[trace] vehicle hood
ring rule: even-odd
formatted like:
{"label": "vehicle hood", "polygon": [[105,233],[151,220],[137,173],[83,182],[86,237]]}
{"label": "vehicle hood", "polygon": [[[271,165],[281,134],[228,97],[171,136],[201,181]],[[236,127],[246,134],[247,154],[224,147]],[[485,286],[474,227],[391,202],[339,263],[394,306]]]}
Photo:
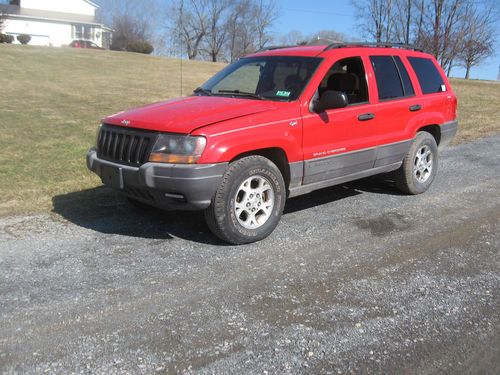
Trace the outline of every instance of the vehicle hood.
{"label": "vehicle hood", "polygon": [[275,104],[271,101],[266,101],[226,97],[206,96],[189,96],[148,105],[115,114],[102,120],[103,123],[158,131],[188,134],[201,127],[220,122],[261,112],[275,109]]}

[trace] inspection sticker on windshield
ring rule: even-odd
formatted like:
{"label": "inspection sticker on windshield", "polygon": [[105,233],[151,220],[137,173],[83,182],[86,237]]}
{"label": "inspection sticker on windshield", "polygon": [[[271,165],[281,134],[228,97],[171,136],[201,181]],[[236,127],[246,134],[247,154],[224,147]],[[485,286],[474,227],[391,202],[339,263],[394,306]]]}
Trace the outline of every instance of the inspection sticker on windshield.
{"label": "inspection sticker on windshield", "polygon": [[289,97],[291,93],[290,91],[277,91],[276,94],[276,96],[287,97]]}

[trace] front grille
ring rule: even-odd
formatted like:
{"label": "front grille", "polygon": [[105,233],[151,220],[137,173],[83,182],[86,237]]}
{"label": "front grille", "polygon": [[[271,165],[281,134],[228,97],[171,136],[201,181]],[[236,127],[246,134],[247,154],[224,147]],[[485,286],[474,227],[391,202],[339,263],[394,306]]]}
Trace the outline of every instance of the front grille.
{"label": "front grille", "polygon": [[97,145],[97,156],[103,159],[126,165],[139,166],[147,162],[149,158],[151,150],[157,137],[157,132],[138,129],[129,129],[117,126],[107,125],[102,125],[101,129],[98,136]]}

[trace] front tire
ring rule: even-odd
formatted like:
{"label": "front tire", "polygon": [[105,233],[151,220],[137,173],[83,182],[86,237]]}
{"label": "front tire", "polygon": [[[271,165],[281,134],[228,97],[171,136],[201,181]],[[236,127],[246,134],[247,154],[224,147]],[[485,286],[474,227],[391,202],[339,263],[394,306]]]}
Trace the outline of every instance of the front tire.
{"label": "front tire", "polygon": [[209,207],[205,212],[206,221],[211,231],[219,238],[229,243],[238,245],[262,240],[274,231],[282,215],[286,198],[286,190],[284,180],[277,166],[268,159],[261,156],[248,156],[231,163],[225,173]]}
{"label": "front tire", "polygon": [[427,132],[422,131],[417,133],[408,152],[403,161],[402,165],[395,173],[395,177],[396,185],[402,192],[414,195],[423,193],[430,187],[436,175],[438,167],[438,150],[436,142],[433,136]]}

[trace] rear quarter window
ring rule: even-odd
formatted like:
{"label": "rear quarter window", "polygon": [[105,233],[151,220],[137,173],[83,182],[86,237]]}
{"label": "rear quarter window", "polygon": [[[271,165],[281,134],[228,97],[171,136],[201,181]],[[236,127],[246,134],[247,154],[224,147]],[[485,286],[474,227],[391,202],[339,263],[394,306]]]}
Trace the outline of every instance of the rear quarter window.
{"label": "rear quarter window", "polygon": [[429,94],[446,91],[446,87],[442,78],[442,77],[434,63],[431,59],[415,57],[408,57],[408,61],[409,61],[412,67],[415,72],[422,90],[423,94]]}

